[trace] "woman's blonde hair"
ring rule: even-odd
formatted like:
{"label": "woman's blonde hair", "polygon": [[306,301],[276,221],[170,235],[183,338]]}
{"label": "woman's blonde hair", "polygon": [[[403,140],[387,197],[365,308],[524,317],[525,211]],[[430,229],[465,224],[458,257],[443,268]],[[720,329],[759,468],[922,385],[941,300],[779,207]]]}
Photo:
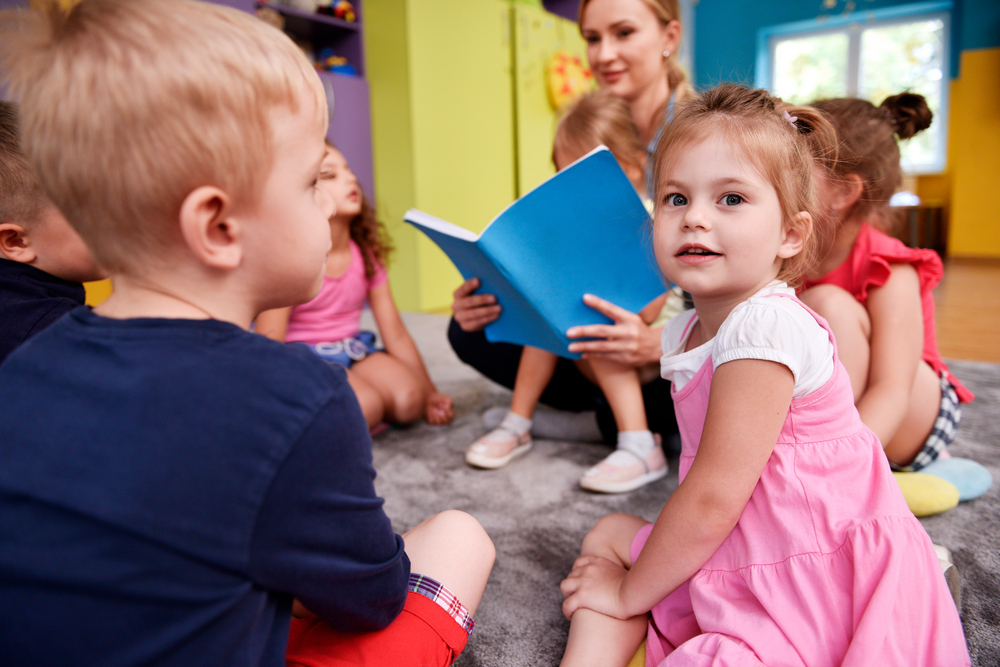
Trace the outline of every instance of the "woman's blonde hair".
{"label": "woman's blonde hair", "polygon": [[[668,84],[675,97],[676,102],[683,102],[695,97],[696,93],[678,59],[676,51],[665,58]],[[672,21],[680,23],[681,17],[680,8],[677,0],[642,0],[651,10],[664,27]],[[580,0],[578,12],[578,25],[582,27],[585,10],[591,0]]]}
{"label": "woman's blonde hair", "polygon": [[213,185],[225,190],[239,204],[254,204],[274,158],[273,117],[280,108],[295,112],[303,104],[315,104],[318,123],[327,124],[326,98],[320,80],[300,49],[284,34],[247,13],[213,4],[186,0],[84,0],[65,13],[53,3],[47,11],[11,10],[0,15],[0,65],[21,105],[25,151],[43,187],[91,249],[98,263],[115,273],[161,257],[179,242],[178,216],[183,199],[198,186]]}
{"label": "woman's blonde hair", "polygon": [[[595,91],[582,97],[565,111],[560,119],[555,132],[554,149],[559,148],[571,154],[581,156],[602,144],[606,145],[627,173],[631,170],[644,180],[644,146],[627,104],[624,100],[604,91]],[[634,183],[638,192],[645,192],[645,182]]]}
{"label": "woman's blonde hair", "polygon": [[[784,261],[777,277],[795,286],[805,272],[815,264],[824,243],[822,226],[817,223],[817,209],[814,179],[814,166],[819,165],[827,168],[835,162],[837,151],[836,135],[830,123],[815,108],[790,106],[763,90],[754,90],[734,85],[723,85],[708,91],[680,108],[674,120],[665,128],[656,152],[654,168],[657,207],[663,199],[663,180],[669,171],[671,162],[681,151],[719,132],[734,148],[755,166],[776,191],[785,228],[796,228],[804,240],[802,252]],[[814,223],[808,223],[799,215],[800,211],[809,213]]]}

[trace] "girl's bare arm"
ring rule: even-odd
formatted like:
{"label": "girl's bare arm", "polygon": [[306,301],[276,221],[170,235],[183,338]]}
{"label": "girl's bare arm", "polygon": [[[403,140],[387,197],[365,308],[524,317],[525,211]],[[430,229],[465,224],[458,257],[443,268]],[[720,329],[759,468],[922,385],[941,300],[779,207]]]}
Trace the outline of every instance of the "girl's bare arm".
{"label": "girl's bare arm", "polygon": [[793,376],[786,366],[772,362],[746,359],[723,364],[715,371],[703,435],[697,456],[686,478],[670,498],[657,519],[647,543],[629,571],[600,557],[581,557],[564,584],[564,612],[569,618],[576,609],[584,607],[622,620],[647,612],[699,570],[733,530],[755,487],[774,447],[788,411],[794,386]]}

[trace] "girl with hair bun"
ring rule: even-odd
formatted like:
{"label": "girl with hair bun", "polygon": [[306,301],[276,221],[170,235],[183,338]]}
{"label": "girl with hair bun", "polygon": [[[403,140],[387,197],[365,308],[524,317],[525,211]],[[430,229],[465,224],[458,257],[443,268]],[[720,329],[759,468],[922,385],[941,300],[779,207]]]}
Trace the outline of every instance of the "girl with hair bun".
{"label": "girl with hair bun", "polygon": [[932,291],[944,275],[941,259],[933,250],[909,248],[887,234],[891,221],[887,203],[902,181],[898,140],[906,140],[929,126],[933,116],[923,96],[906,92],[888,98],[878,106],[857,98],[826,99],[812,104],[830,120],[839,137],[839,160],[819,177],[821,203],[831,237],[824,255],[808,272],[799,297],[828,321],[840,345],[841,357],[851,379],[856,405],[863,422],[877,435],[894,470],[917,472],[936,461],[955,437],[961,416],[960,405],[975,398],[949,370],[937,348]]}

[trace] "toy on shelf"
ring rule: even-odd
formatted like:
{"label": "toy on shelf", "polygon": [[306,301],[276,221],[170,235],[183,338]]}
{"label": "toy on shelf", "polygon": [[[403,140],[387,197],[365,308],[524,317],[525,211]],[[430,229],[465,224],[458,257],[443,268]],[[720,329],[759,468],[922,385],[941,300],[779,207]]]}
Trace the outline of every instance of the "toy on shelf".
{"label": "toy on shelf", "polygon": [[593,89],[595,83],[590,69],[582,64],[580,58],[560,49],[554,53],[547,64],[547,75],[549,98],[553,109],[558,110],[571,103],[587,92]]}
{"label": "toy on shelf", "polygon": [[356,68],[348,62],[346,58],[336,55],[333,49],[328,47],[320,50],[317,55],[315,64],[318,70],[329,71],[352,76],[358,76]]}
{"label": "toy on shelf", "polygon": [[352,4],[347,0],[319,0],[316,10],[319,13],[331,16],[349,22],[354,22],[356,19],[356,13]]}

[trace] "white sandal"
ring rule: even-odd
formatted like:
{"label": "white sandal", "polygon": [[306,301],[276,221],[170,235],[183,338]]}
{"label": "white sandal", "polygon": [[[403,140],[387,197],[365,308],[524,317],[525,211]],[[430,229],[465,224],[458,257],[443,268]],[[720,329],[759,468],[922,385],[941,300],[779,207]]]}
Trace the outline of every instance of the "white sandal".
{"label": "white sandal", "polygon": [[477,440],[468,448],[465,457],[466,462],[473,466],[486,469],[495,469],[505,466],[515,458],[528,452],[532,446],[532,439],[530,433],[519,434],[503,426],[499,426]]}
{"label": "white sandal", "polygon": [[[581,487],[587,490],[604,493],[621,493],[631,491],[666,476],[668,471],[668,463],[658,442],[653,449],[643,457],[627,449],[619,448],[595,466],[586,471],[580,481]],[[632,462],[626,462],[629,456]]]}

